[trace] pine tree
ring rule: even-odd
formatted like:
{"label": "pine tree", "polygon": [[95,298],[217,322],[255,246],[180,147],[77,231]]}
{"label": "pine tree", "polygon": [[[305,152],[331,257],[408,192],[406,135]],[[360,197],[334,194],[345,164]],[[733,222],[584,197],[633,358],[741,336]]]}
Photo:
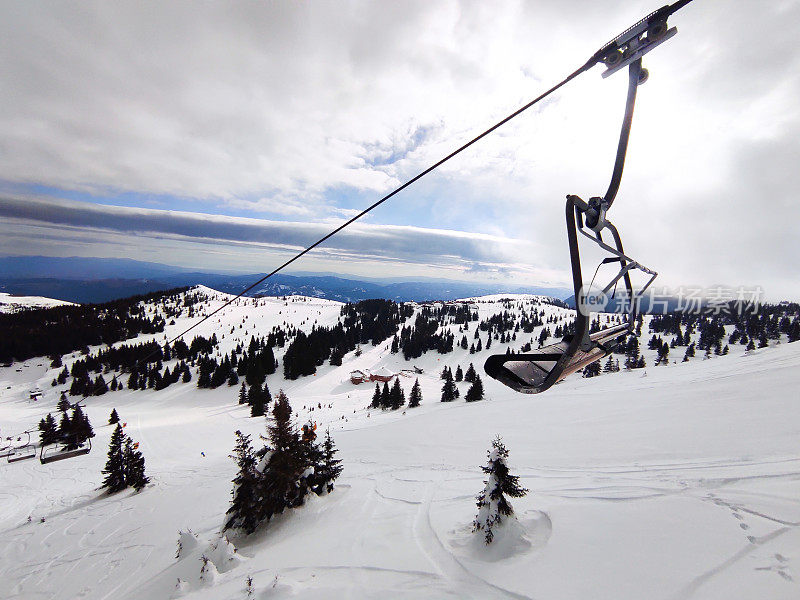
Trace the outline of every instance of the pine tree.
{"label": "pine tree", "polygon": [[455,400],[457,391],[457,389],[451,374],[446,380],[442,388],[441,402],[451,402]]}
{"label": "pine tree", "polygon": [[391,397],[390,390],[388,386],[388,382],[384,382],[384,384],[381,395],[381,407],[385,409],[391,407]]}
{"label": "pine tree", "polygon": [[245,383],[246,382],[242,382],[239,392],[238,399],[238,404],[242,405],[247,404],[248,400],[248,395]]}
{"label": "pine tree", "polygon": [[90,395],[94,395],[97,396],[105,394],[109,391],[108,385],[102,375],[98,375],[94,382],[94,383],[90,392]]}
{"label": "pine tree", "polygon": [[109,493],[114,493],[123,489],[126,487],[125,476],[125,466],[123,450],[124,440],[125,436],[121,427],[118,423],[110,439],[107,462],[103,471],[106,475],[101,487],[107,488]]}
{"label": "pine tree", "polygon": [[379,384],[376,381],[375,389],[370,407],[376,409],[381,407],[382,396],[381,391]]}
{"label": "pine tree", "polygon": [[58,437],[59,441],[65,443],[69,442],[72,429],[72,424],[67,412],[63,412],[59,425],[58,430]]}
{"label": "pine tree", "polygon": [[462,369],[460,365],[457,365],[457,368],[455,374],[455,382],[459,382],[463,380],[463,373]]}
{"label": "pine tree", "polygon": [[587,365],[583,370],[583,377],[586,378],[594,377],[600,375],[601,369],[599,361],[595,361]]}
{"label": "pine tree", "polygon": [[229,456],[237,463],[238,472],[233,481],[232,502],[226,513],[229,517],[223,529],[240,528],[249,533],[256,529],[260,521],[259,516],[259,489],[262,484],[262,474],[256,469],[257,461],[251,444],[250,437],[237,430],[234,454]]}
{"label": "pine tree", "polygon": [[422,400],[422,395],[421,388],[417,377],[411,390],[409,402],[409,408],[413,408],[419,406]]}
{"label": "pine tree", "polygon": [[319,488],[316,494],[323,495],[330,492],[334,489],[334,482],[342,472],[341,460],[335,458],[335,455],[338,451],[335,446],[330,434],[330,430],[326,428],[326,434],[322,446],[322,462],[316,474]]}
{"label": "pine tree", "polygon": [[120,419],[118,414],[115,408],[113,408],[108,421],[108,424],[111,425],[118,423]]}
{"label": "pine tree", "polygon": [[399,382],[399,378],[395,378],[394,383],[390,392],[390,407],[394,410],[398,409],[405,404],[405,396]]}
{"label": "pine tree", "polygon": [[125,482],[126,486],[133,487],[136,491],[140,491],[149,481],[145,474],[145,461],[141,452],[136,449],[136,445],[130,438],[126,436],[124,444],[123,455],[124,464]]}
{"label": "pine tree", "polygon": [[508,453],[499,436],[492,441],[492,447],[488,452],[488,464],[480,468],[488,476],[484,490],[477,496],[478,513],[473,523],[473,532],[482,531],[486,545],[494,540],[496,526],[502,523],[503,518],[513,516],[513,508],[505,496],[516,498],[525,496],[529,490],[519,485],[519,477],[510,474],[506,461],[508,457]]}
{"label": "pine tree", "polygon": [[476,373],[476,372],[472,363],[471,362],[464,376],[464,381],[469,382],[471,383],[475,381]]}
{"label": "pine tree", "polygon": [[281,513],[284,509],[299,506],[303,501],[305,489],[299,485],[301,476],[305,470],[304,453],[299,436],[291,420],[292,411],[287,397],[281,390],[275,400],[272,411],[273,419],[268,427],[269,457],[264,473],[264,484],[260,490],[262,499],[261,508],[261,520],[268,520],[275,514]]}
{"label": "pine tree", "polygon": [[482,400],[484,396],[484,392],[482,382],[479,376],[476,373],[475,379],[473,383],[467,392],[465,396],[465,401],[470,402],[478,401]]}
{"label": "pine tree", "polygon": [[76,448],[86,442],[86,440],[95,436],[90,422],[88,418],[83,412],[80,405],[76,405],[73,411],[72,417],[70,421],[70,436],[71,440],[68,444],[68,448],[72,447]]}
{"label": "pine tree", "polygon": [[58,436],[57,425],[52,415],[48,413],[47,417],[42,419],[39,424],[40,436],[40,445],[43,446],[57,442]]}
{"label": "pine tree", "polygon": [[259,383],[255,382],[250,388],[248,398],[251,408],[251,417],[264,416],[265,412],[264,399],[262,391]]}
{"label": "pine tree", "polygon": [[65,394],[62,394],[56,408],[58,411],[65,412],[71,408],[71,405]]}

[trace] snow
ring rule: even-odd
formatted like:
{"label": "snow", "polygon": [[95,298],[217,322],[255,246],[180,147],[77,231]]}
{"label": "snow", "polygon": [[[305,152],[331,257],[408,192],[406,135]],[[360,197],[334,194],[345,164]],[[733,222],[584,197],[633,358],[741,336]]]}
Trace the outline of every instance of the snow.
{"label": "snow", "polygon": [[6,293],[0,292],[0,313],[7,313],[36,308],[46,308],[65,305],[73,305],[73,303],[60,300],[37,296],[19,296]]}
{"label": "snow", "polygon": [[385,366],[382,366],[372,373],[374,374],[374,375],[382,377],[392,377],[396,374]]}
{"label": "snow", "polygon": [[[800,343],[781,344],[746,354],[736,345],[729,355],[655,367],[647,350],[647,371],[619,372],[585,380],[573,375],[541,396],[520,395],[483,376],[487,400],[468,404],[462,398],[469,384],[460,383],[461,400],[439,403],[442,366],[481,367],[487,355],[506,349],[494,339],[490,350],[473,355],[459,348],[446,356],[431,352],[409,362],[389,352],[389,341],[345,356],[341,367],[321,366],[315,376],[285,382],[279,373],[267,378],[273,395],[282,387],[292,401],[297,425],[313,419],[322,431],[329,426],[345,468],[333,492],[274,518],[251,535],[219,531],[229,504],[235,465],[230,458],[236,428],[258,440],[266,424],[237,403],[238,386],[199,391],[195,384],[175,384],[161,391],[121,391],[86,400],[86,410],[97,432],[90,455],[47,465],[32,460],[0,465],[0,593],[3,599],[66,598],[152,600],[180,597],[202,600],[246,599],[246,579],[253,577],[254,598],[368,598],[735,599],[800,597],[800,368]],[[335,324],[342,304],[314,297],[239,299],[189,334],[217,335],[222,353],[285,322],[304,329]],[[30,427],[57,404],[60,387],[49,386],[57,371],[43,358],[0,369],[0,434],[4,436]],[[477,513],[475,497],[484,488],[486,453],[498,433],[509,451],[508,466],[530,493],[511,500],[516,514],[492,551],[482,551],[471,528]],[[105,424],[114,406],[145,457],[151,483],[139,493],[127,490],[109,497],[98,490],[111,428]],[[367,410],[375,386],[350,384],[352,370],[400,369],[421,366],[422,406],[394,411]],[[482,319],[502,310],[501,297],[474,299]],[[177,317],[164,333],[173,336],[202,317]],[[207,289],[206,315],[231,296]],[[45,393],[39,401],[29,400],[29,390],[38,385]],[[543,303],[549,315],[565,315],[569,312]],[[522,296],[511,301],[515,306],[539,300]],[[66,365],[81,357],[66,355]],[[179,539],[184,551],[175,558]],[[473,322],[466,336],[472,344]]]}

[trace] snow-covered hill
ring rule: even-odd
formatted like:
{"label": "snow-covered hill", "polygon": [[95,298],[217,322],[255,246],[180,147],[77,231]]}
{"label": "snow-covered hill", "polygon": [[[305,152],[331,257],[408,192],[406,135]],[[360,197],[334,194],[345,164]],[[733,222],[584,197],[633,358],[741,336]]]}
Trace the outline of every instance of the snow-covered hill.
{"label": "snow-covered hill", "polygon": [[[255,598],[530,598],[571,599],[796,598],[800,596],[800,413],[798,406],[800,344],[783,343],[745,353],[743,346],[733,346],[729,354],[656,366],[645,323],[641,342],[648,367],[585,379],[576,374],[540,396],[519,395],[484,376],[487,400],[469,404],[462,401],[467,384],[460,383],[461,401],[440,403],[442,366],[481,367],[487,356],[538,338],[541,328],[473,354],[457,345],[448,355],[430,352],[410,361],[390,352],[391,340],[346,354],[341,367],[321,366],[315,375],[286,382],[279,371],[267,379],[271,391],[286,390],[300,424],[310,418],[331,430],[345,468],[333,493],[274,519],[251,536],[228,535],[238,551],[234,554],[218,539],[236,468],[230,457],[236,428],[255,437],[266,431],[264,418],[249,418],[249,407],[237,405],[237,387],[198,389],[194,381],[160,390],[122,390],[85,400],[96,434],[90,455],[46,465],[34,460],[0,465],[0,596],[11,599],[66,598],[160,600],[181,595],[196,599],[247,599],[246,579],[252,577]],[[218,337],[220,356],[279,325],[305,330],[337,323],[342,304],[312,297],[238,299],[189,334]],[[499,433],[509,449],[511,469],[531,492],[513,503],[523,529],[520,536],[490,553],[481,552],[469,533],[490,440]],[[48,360],[34,359],[0,369],[0,436],[28,429],[55,406],[62,386],[50,387],[61,368],[50,368]],[[98,491],[111,429],[105,423],[115,407],[145,456],[152,483],[141,492],[107,496]],[[421,368],[422,406],[387,412],[367,409],[375,386],[350,384],[349,371],[387,368],[396,373],[413,365]],[[535,296],[470,298],[481,320],[506,311],[516,316],[542,309],[549,328],[568,320],[570,312]],[[171,338],[230,298],[211,289],[199,289],[200,304],[167,318],[167,331],[138,340]],[[200,580],[202,554],[212,559],[219,573]],[[174,313],[176,305],[149,305],[149,315]],[[31,402],[28,391],[37,384],[46,392],[43,399]],[[175,559],[179,531],[185,531],[184,552]],[[400,377],[407,394],[415,379]],[[82,356],[64,356],[66,367]],[[464,334],[473,343],[474,325]]]}
{"label": "snow-covered hill", "polygon": [[55,306],[70,305],[73,303],[60,300],[38,296],[19,296],[6,293],[0,292],[0,313],[6,313],[35,308],[46,308]]}

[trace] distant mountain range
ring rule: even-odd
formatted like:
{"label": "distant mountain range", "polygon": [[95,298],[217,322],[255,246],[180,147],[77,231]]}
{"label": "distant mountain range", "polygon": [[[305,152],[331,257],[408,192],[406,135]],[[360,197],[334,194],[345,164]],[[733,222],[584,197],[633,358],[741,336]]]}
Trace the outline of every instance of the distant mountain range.
{"label": "distant mountain range", "polygon": [[[204,272],[191,272],[178,267],[125,259],[38,256],[34,257],[0,257],[0,291],[17,295],[40,296],[81,303],[96,303],[164,289],[202,284],[220,291],[237,294],[262,277],[263,274],[236,275]],[[569,290],[562,288],[464,282],[422,278],[418,281],[365,280],[326,274],[301,274],[293,275],[277,274],[250,291],[247,295],[302,295],[346,302],[352,302],[372,298],[382,298],[400,301],[449,300],[458,298],[501,293],[526,293],[552,296],[561,299],[569,296]]]}

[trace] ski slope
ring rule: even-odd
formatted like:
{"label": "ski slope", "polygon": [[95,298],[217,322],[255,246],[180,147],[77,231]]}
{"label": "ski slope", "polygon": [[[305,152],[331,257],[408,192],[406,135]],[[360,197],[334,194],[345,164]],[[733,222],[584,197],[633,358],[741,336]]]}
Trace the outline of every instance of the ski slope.
{"label": "ski slope", "polygon": [[[192,384],[176,384],[160,391],[119,391],[85,401],[97,435],[91,455],[43,466],[34,460],[0,466],[0,595],[4,599],[105,599],[158,600],[174,597],[222,600],[247,599],[246,580],[252,576],[254,598],[323,598],[738,599],[792,599],[800,597],[800,344],[781,344],[747,354],[737,345],[728,355],[657,367],[645,349],[649,368],[585,379],[573,375],[541,396],[519,395],[483,376],[487,400],[467,405],[463,400],[468,384],[459,383],[462,400],[441,404],[439,372],[444,365],[481,366],[487,354],[506,351],[499,342],[475,356],[460,348],[445,356],[430,352],[410,362],[389,353],[389,341],[346,356],[341,367],[322,366],[314,376],[287,382],[278,374],[267,378],[272,393],[285,388],[301,424],[310,417],[331,430],[345,468],[333,493],[276,518],[251,536],[228,535],[236,553],[219,536],[236,468],[229,456],[236,428],[257,437],[266,430],[264,418],[249,418],[249,407],[236,405],[237,386],[202,391]],[[202,336],[216,331],[222,353],[284,321],[302,328],[336,323],[341,305],[329,300],[298,298],[240,299],[195,330]],[[510,451],[510,465],[530,494],[513,501],[520,527],[488,553],[470,532],[488,447],[498,433]],[[35,359],[0,370],[0,434],[29,428],[56,405],[59,389],[49,383],[59,369],[49,369],[47,360]],[[104,424],[114,406],[146,458],[151,484],[139,493],[125,491],[110,497],[98,492],[111,427]],[[423,406],[392,412],[366,410],[375,385],[351,385],[347,374],[355,368],[407,368],[412,364],[422,367]],[[500,298],[474,299],[482,318],[501,310]],[[170,337],[202,317],[183,317],[167,327]],[[228,297],[206,289],[208,313]],[[26,392],[36,383],[46,392],[43,399],[33,403]],[[175,558],[179,531],[186,531],[181,555]],[[213,563],[201,577],[202,555]],[[407,395],[414,379],[400,378]],[[549,314],[568,314],[562,308],[548,307]]]}
{"label": "ski slope", "polygon": [[37,308],[47,308],[56,306],[69,305],[74,304],[70,302],[45,297],[35,296],[18,296],[3,292],[0,292],[0,313],[9,312],[16,312],[22,310]]}

